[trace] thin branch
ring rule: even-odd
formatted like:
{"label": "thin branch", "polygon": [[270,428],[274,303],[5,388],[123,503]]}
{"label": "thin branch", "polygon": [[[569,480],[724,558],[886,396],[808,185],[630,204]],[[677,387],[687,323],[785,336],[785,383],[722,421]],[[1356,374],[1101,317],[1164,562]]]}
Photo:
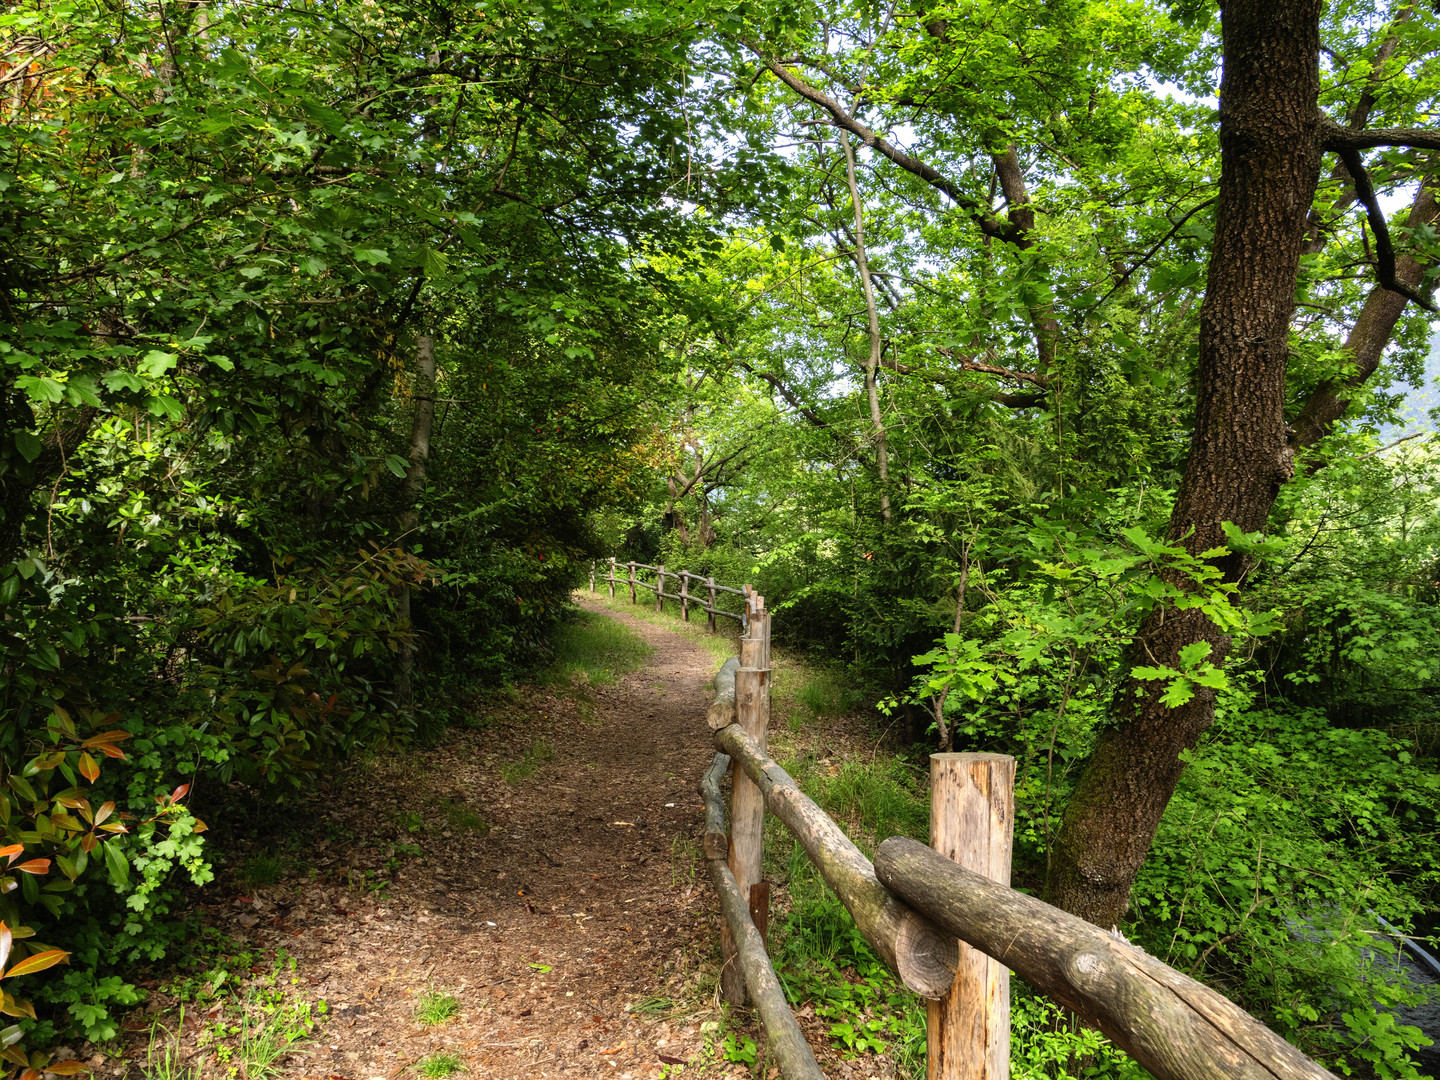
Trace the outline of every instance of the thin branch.
{"label": "thin branch", "polygon": [[1135,272],[1147,264],[1160,248],[1170,241],[1195,213],[1212,205],[1217,197],[1211,196],[1185,213],[1160,240],[1153,245],[1134,263],[1128,267],[1112,287],[1091,310],[1092,313],[1099,310],[1116,292],[1127,284]]}
{"label": "thin branch", "polygon": [[1397,278],[1395,254],[1385,216],[1379,205],[1373,185],[1358,151],[1354,149],[1343,149],[1337,151],[1354,181],[1357,199],[1364,205],[1369,223],[1375,239],[1376,274],[1379,284],[1388,290],[1404,297],[1430,312],[1435,313],[1438,309],[1428,297]]}
{"label": "thin branch", "polygon": [[961,191],[948,179],[930,165],[900,149],[856,119],[834,98],[811,86],[783,64],[767,57],[757,44],[742,37],[741,42],[756,55],[767,68],[798,95],[824,109],[831,115],[834,125],[845,130],[898,165],[949,197],[954,204],[965,210],[984,234],[1010,242],[1017,238],[1013,227],[999,222],[986,206]]}

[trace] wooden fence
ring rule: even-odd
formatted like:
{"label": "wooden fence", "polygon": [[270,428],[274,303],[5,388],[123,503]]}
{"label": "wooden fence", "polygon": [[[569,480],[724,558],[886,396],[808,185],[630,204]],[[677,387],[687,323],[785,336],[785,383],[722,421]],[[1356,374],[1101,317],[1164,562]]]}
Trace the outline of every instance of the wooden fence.
{"label": "wooden fence", "polygon": [[[753,593],[748,587],[734,588],[716,584],[713,576],[702,576],[686,570],[667,570],[663,564],[656,566],[636,562],[620,563],[613,557],[605,564],[592,563],[590,573],[590,592],[596,592],[597,571],[604,564],[608,572],[598,579],[607,584],[611,599],[615,596],[616,585],[628,586],[632,605],[637,603],[637,589],[645,589],[655,594],[656,610],[661,610],[665,599],[672,599],[680,602],[682,620],[689,623],[691,606],[706,613],[711,632],[717,629],[716,617],[732,618],[740,622],[743,629],[748,627],[750,607],[748,597]],[[746,598],[746,605],[738,613],[717,607],[718,596],[728,594]],[[667,577],[679,583],[678,592],[664,592]],[[617,577],[616,571],[622,567],[628,570],[628,576]],[[653,575],[653,582],[644,580],[643,574]]]}
{"label": "wooden fence", "polygon": [[[1005,1080],[1009,1070],[1009,975],[1012,971],[1104,1033],[1159,1080],[1334,1080],[1328,1072],[1223,996],[1160,962],[1124,939],[1009,887],[1015,759],[1000,754],[936,754],[931,757],[931,849],[902,836],[884,840],[873,864],[766,752],[770,707],[770,620],[763,597],[747,588],[740,654],[721,665],[707,717],[718,751],[700,783],[706,820],[703,847],[723,912],[721,994],[730,1003],[752,1002],[783,1080],[824,1080],[767,956],[768,886],[761,879],[763,816],[767,807],[793,834],[870,943],[910,990],[929,1000],[927,1080]],[[731,774],[731,807],[727,829],[722,787],[726,772]],[[629,578],[616,579],[613,561],[608,581],[640,586],[631,563]]]}

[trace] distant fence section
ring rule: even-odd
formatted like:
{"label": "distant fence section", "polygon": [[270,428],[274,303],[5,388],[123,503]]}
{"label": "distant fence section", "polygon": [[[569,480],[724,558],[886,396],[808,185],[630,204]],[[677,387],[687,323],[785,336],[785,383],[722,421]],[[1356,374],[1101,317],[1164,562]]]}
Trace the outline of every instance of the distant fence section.
{"label": "distant fence section", "polygon": [[[703,849],[723,913],[721,994],[728,1002],[752,1004],[768,1040],[770,1058],[785,1080],[825,1080],[767,955],[769,887],[761,878],[765,810],[784,823],[854,919],[858,929],[912,992],[928,1000],[926,1080],[1006,1080],[1009,1074],[1009,976],[1011,971],[1100,1030],[1159,1080],[1322,1080],[1333,1076],[1228,999],[1164,964],[1119,936],[1010,888],[1015,760],[995,753],[931,755],[931,848],[898,836],[881,843],[874,865],[767,753],[771,681],[769,613],[763,596],[748,588],[735,591],[745,598],[739,656],[728,659],[716,675],[707,717],[718,751],[699,784],[705,811]],[[658,597],[697,601],[689,582],[704,582],[712,627],[716,612],[712,579],[612,559],[604,579],[611,587],[650,588]],[[728,773],[732,792],[727,825],[723,788]],[[663,591],[667,576],[680,581],[679,594]],[[653,585],[636,576],[638,570],[656,574]]]}
{"label": "distant fence section", "polygon": [[[590,592],[596,592],[597,579],[608,586],[610,598],[615,596],[617,586],[628,587],[632,605],[638,603],[638,590],[643,589],[654,593],[656,609],[660,611],[666,598],[680,602],[682,620],[689,623],[692,606],[707,615],[710,630],[717,630],[717,617],[729,618],[740,622],[742,629],[748,629],[751,609],[750,597],[756,595],[748,586],[737,588],[716,584],[714,577],[696,574],[686,570],[667,570],[663,564],[653,565],[634,562],[620,563],[613,557],[602,563],[592,563],[590,574]],[[746,602],[739,612],[721,609],[716,601],[722,595],[735,595]],[[675,592],[665,592],[667,578]]]}

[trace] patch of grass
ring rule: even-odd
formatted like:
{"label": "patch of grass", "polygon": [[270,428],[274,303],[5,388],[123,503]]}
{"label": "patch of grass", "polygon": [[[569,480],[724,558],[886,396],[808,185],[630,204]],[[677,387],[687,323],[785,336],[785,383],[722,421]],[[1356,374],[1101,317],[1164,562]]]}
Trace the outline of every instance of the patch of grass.
{"label": "patch of grass", "polygon": [[535,774],[540,764],[551,760],[555,757],[553,747],[547,740],[536,738],[519,759],[501,767],[500,772],[502,779],[508,784],[514,784],[520,780],[529,778]]}
{"label": "patch of grass", "polygon": [[670,857],[672,886],[693,882],[696,875],[696,869],[701,853],[699,849],[688,835],[676,832],[672,838]]}
{"label": "patch of grass", "polygon": [[318,1021],[314,1014],[325,1015],[329,1009],[323,1000],[314,1007],[307,1001],[288,1000],[283,993],[273,986],[252,988],[241,1001],[234,1003],[239,1016],[224,1016],[209,1027],[202,1038],[202,1045],[213,1045],[216,1058],[227,1069],[233,1068],[248,1080],[266,1080],[281,1073],[279,1062],[299,1044],[307,1041]]}
{"label": "patch of grass", "polygon": [[479,814],[463,803],[445,797],[440,803],[445,816],[447,824],[453,829],[477,831],[484,835],[489,833],[489,826]]}
{"label": "patch of grass", "polygon": [[464,1066],[462,1059],[457,1055],[449,1052],[438,1052],[420,1059],[415,1068],[418,1074],[428,1080],[443,1080],[463,1070]]}
{"label": "patch of grass", "polygon": [[433,1025],[440,1024],[459,1015],[460,1007],[458,1000],[452,995],[440,991],[430,990],[423,993],[420,997],[415,1010],[415,1018],[420,1024]]}
{"label": "patch of grass", "polygon": [[247,861],[242,872],[243,882],[252,887],[273,885],[281,878],[284,868],[281,857],[267,850],[262,850],[252,855]]}
{"label": "patch of grass", "polygon": [[819,803],[834,817],[856,821],[877,841],[893,835],[903,835],[927,842],[929,826],[929,798],[919,776],[899,759],[882,757],[869,764],[853,760],[842,763],[837,772],[821,779]]}
{"label": "patch of grass", "polygon": [[629,1006],[626,1011],[630,1013],[657,1018],[673,1015],[683,1011],[683,1005],[668,997],[653,996],[644,999]]}
{"label": "patch of grass", "polygon": [[[146,1080],[193,1080],[194,1074],[193,1068],[181,1064],[181,1056],[178,1041],[169,1030],[161,1027],[158,1021],[152,1022],[146,1054],[146,1061],[141,1070]],[[184,1010],[182,1006],[179,1023],[183,1029]]]}
{"label": "patch of grass", "polygon": [[546,681],[595,685],[604,685],[614,681],[617,676],[639,668],[653,651],[632,630],[615,620],[582,612],[577,618],[560,626],[552,637],[555,656]]}
{"label": "patch of grass", "polygon": [[691,605],[691,622],[687,624],[680,620],[678,602],[666,600],[664,612],[656,612],[651,593],[649,603],[645,603],[645,593],[641,593],[641,603],[631,606],[626,590],[623,595],[618,588],[616,598],[610,598],[602,586],[594,594],[584,591],[580,594],[604,606],[688,637],[703,647],[719,661],[738,654],[739,623],[734,620],[722,618],[718,619],[717,633],[710,633],[704,612]]}
{"label": "patch of grass", "polygon": [[841,715],[864,706],[864,694],[847,681],[843,674],[834,670],[826,669],[809,673],[794,693],[795,700],[817,719]]}

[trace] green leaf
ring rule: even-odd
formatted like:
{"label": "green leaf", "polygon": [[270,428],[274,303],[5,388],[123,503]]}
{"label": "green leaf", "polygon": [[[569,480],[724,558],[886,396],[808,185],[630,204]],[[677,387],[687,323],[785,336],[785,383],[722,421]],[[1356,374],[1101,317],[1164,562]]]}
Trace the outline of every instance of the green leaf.
{"label": "green leaf", "polygon": [[115,369],[104,373],[101,377],[101,381],[110,392],[118,392],[124,390],[135,392],[143,391],[146,387],[146,383],[135,374],[125,369]]}
{"label": "green leaf", "polygon": [[111,882],[116,888],[121,888],[128,884],[130,869],[129,861],[117,840],[110,840],[101,845],[107,870]]}
{"label": "green leaf", "polygon": [[65,398],[64,385],[52,378],[22,375],[15,379],[15,386],[26,393],[32,400],[43,404],[60,402]]}
{"label": "green leaf", "polygon": [[386,467],[397,477],[402,478],[406,476],[408,465],[407,459],[399,455],[391,454],[385,460]]}
{"label": "green leaf", "polygon": [[307,99],[302,102],[302,108],[310,120],[329,134],[337,136],[341,134],[345,126],[346,121],[343,115],[334,109],[311,100]]}
{"label": "green leaf", "polygon": [[15,445],[21,456],[28,462],[33,462],[37,459],[43,448],[41,440],[32,432],[23,429],[16,432],[15,437]]}
{"label": "green leaf", "polygon": [[1162,704],[1170,708],[1177,708],[1191,701],[1194,695],[1190,680],[1181,678],[1177,680],[1168,687],[1160,699]]}
{"label": "green leaf", "polygon": [[178,361],[178,354],[156,350],[152,350],[145,355],[139,363],[138,368],[141,374],[157,377],[161,376],[173,369]]}
{"label": "green leaf", "polygon": [[448,259],[444,254],[430,247],[422,249],[421,258],[421,265],[422,271],[427,278],[444,278],[448,276]]}
{"label": "green leaf", "polygon": [[1210,643],[1206,641],[1199,641],[1181,648],[1178,653],[1182,670],[1188,670],[1194,667],[1211,654],[1212,648]]}
{"label": "green leaf", "polygon": [[154,395],[147,403],[147,410],[152,416],[163,417],[178,423],[184,419],[184,409],[179,401],[168,395]]}

